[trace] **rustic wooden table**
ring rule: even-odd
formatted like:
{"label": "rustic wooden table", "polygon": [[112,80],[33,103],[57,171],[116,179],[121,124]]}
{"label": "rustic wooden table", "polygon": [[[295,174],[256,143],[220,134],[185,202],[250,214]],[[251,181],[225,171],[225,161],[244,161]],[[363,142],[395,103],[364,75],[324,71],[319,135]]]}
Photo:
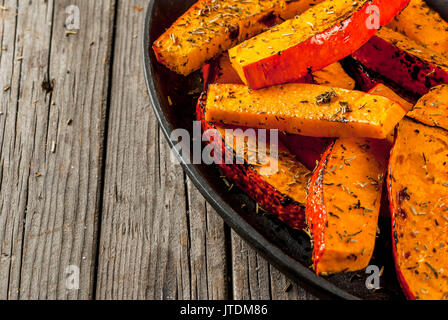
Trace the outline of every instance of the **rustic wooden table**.
{"label": "rustic wooden table", "polygon": [[[147,0],[0,0],[0,299],[313,299],[311,295],[290,281],[262,258],[228,228],[185,176],[180,166],[173,165],[169,159],[169,149],[160,131],[146,92],[141,61],[141,34]],[[69,30],[67,24],[72,27],[79,9],[79,29]]]}

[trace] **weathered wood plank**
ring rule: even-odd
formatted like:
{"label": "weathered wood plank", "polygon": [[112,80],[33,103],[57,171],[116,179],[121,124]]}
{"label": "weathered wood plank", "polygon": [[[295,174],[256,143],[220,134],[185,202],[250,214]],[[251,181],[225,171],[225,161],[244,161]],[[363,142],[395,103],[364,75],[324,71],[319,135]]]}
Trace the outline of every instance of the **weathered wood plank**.
{"label": "weathered wood plank", "polygon": [[253,249],[233,231],[231,239],[232,243],[232,266],[233,294],[233,298],[237,300],[267,300],[271,299],[270,277],[269,264]]}
{"label": "weathered wood plank", "polygon": [[202,300],[206,299],[219,300],[228,298],[227,261],[226,248],[226,236],[224,230],[224,222],[205,200],[188,178],[188,191],[190,226],[191,248],[190,252],[192,284],[192,299],[197,299]]}
{"label": "weathered wood plank", "polygon": [[[11,88],[2,104],[5,120],[1,124],[2,139],[0,160],[1,172],[1,183],[0,240],[2,257],[0,268],[0,298],[21,299],[87,299],[92,297],[96,252],[97,224],[101,186],[102,160],[106,106],[113,21],[113,0],[88,1],[74,0],[52,1],[7,1],[3,6],[14,8],[18,3],[15,41],[9,34],[2,39],[14,51],[7,56],[12,71],[9,76],[2,73],[1,85],[10,80]],[[80,15],[80,30],[68,37],[64,26],[67,17],[66,8],[71,5],[78,6]],[[68,290],[66,286],[66,269],[69,265],[79,269],[79,290]],[[49,83],[54,83],[54,91],[45,93],[44,87],[50,91]],[[5,22],[7,26],[13,23],[11,19]]]}
{"label": "weathered wood plank", "polygon": [[[10,296],[9,287],[11,282],[18,282],[20,275],[16,270],[20,269],[23,217],[26,204],[23,200],[27,191],[27,176],[19,178],[16,172],[26,170],[26,165],[21,164],[14,160],[19,152],[14,150],[16,137],[15,128],[18,114],[17,103],[22,62],[16,60],[16,56],[22,53],[16,53],[16,33],[18,27],[16,1],[9,1],[3,1],[3,7],[7,8],[1,11],[0,30],[1,43],[0,54],[0,95],[1,102],[0,109],[0,152],[0,211],[0,299],[6,299]],[[12,296],[17,296],[19,292],[13,292]],[[30,162],[29,158],[23,160]]]}
{"label": "weathered wood plank", "polygon": [[112,82],[112,90],[105,176],[105,188],[102,221],[96,298],[101,299],[191,299],[226,298],[224,225],[195,189],[186,181],[181,167],[170,162],[170,150],[158,127],[157,121],[151,109],[142,73],[140,39],[141,28],[144,18],[144,11],[139,9],[147,6],[147,0],[134,0],[125,2],[119,2]]}
{"label": "weathered wood plank", "polygon": [[312,295],[290,280],[263,258],[232,230],[232,264],[233,268],[232,272],[233,286],[233,298],[239,300],[241,299],[246,300],[300,300],[315,299]]}
{"label": "weathered wood plank", "polygon": [[317,299],[314,296],[304,289],[301,286],[290,280],[283,274],[274,267],[270,266],[271,283],[272,293],[272,300],[313,300]]}

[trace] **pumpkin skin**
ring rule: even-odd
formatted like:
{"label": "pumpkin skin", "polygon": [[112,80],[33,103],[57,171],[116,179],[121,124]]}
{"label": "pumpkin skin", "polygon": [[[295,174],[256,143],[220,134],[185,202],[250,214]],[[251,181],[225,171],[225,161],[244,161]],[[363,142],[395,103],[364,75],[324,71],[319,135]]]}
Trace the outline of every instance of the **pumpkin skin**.
{"label": "pumpkin skin", "polygon": [[446,146],[448,142],[448,131],[435,127],[431,127],[407,118],[401,122],[398,128],[396,142],[391,154],[387,180],[392,224],[393,254],[398,278],[407,299],[448,299],[448,277],[444,269],[448,264],[448,218],[446,214],[447,188],[444,184],[448,181],[448,174],[446,168],[448,157]]}
{"label": "pumpkin skin", "polygon": [[448,60],[435,52],[422,46],[401,34],[387,28],[383,28],[376,35],[372,37],[368,43],[351,55],[364,66],[392,82],[397,86],[412,94],[418,99],[429,91],[430,88],[441,84],[448,84]]}
{"label": "pumpkin skin", "polygon": [[244,83],[254,90],[266,87],[295,81],[302,78],[310,71],[317,71],[348,56],[362,46],[376,33],[377,29],[367,23],[372,17],[374,5],[378,8],[380,13],[380,20],[377,27],[383,26],[391,21],[393,17],[407,5],[410,0],[397,0],[393,1],[379,0],[364,0],[360,1],[344,0],[334,0],[323,2],[311,8],[303,14],[285,22],[268,31],[250,39],[229,50],[229,55],[233,66],[237,71]]}
{"label": "pumpkin skin", "polygon": [[308,224],[312,233],[314,246],[313,253],[314,267],[316,274],[329,274],[362,270],[366,267],[371,259],[375,245],[377,224],[381,205],[382,187],[387,166],[387,156],[388,146],[387,141],[362,139],[342,138],[332,143],[324,154],[311,179],[308,192],[306,215]]}
{"label": "pumpkin skin", "polygon": [[306,166],[309,170],[314,171],[328,146],[334,140],[326,138],[322,138],[310,137],[298,135],[286,134],[282,133],[280,136],[280,139],[287,148],[289,150],[296,155],[297,159]]}
{"label": "pumpkin skin", "polygon": [[396,94],[410,103],[415,104],[421,96],[414,93],[406,91],[401,87],[380,74],[369,69],[351,56],[343,60],[343,66],[348,72],[351,77],[354,78],[357,84],[357,89],[365,92],[369,92],[379,85],[383,85],[388,87]]}
{"label": "pumpkin skin", "polygon": [[245,40],[281,22],[305,11],[322,0],[299,0],[295,1],[285,0],[240,1],[224,0],[199,0],[185,13],[163,34],[153,43],[153,49],[158,62],[175,72],[186,76],[199,69],[209,60],[217,56],[228,49]]}

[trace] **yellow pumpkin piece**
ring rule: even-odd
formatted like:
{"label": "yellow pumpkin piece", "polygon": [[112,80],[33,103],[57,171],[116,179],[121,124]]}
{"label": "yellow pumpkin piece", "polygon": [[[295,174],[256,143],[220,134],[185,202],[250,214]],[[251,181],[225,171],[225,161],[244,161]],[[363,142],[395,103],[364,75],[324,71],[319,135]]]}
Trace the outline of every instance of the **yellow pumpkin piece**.
{"label": "yellow pumpkin piece", "polygon": [[306,216],[313,236],[314,252],[313,258],[316,274],[328,274],[357,271],[367,267],[372,256],[375,244],[378,219],[381,203],[382,187],[387,166],[387,155],[388,147],[386,141],[344,138],[337,139],[324,155],[313,175],[308,193]]}
{"label": "yellow pumpkin piece", "polygon": [[313,77],[314,83],[318,84],[323,85],[352,90],[354,89],[356,84],[354,79],[351,78],[344,70],[339,62],[330,65],[325,68],[318,71],[313,72]]}
{"label": "yellow pumpkin piece", "polygon": [[289,20],[262,33],[229,50],[229,55],[233,66],[240,76],[244,83],[254,89],[258,89],[279,84],[294,82],[302,78],[311,71],[319,70],[346,57],[363,45],[376,33],[377,29],[367,23],[372,17],[372,11],[373,5],[381,13],[378,26],[379,27],[390,22],[397,13],[404,8],[409,0],[396,0],[389,2],[381,0],[327,0],[311,8],[301,15]]}
{"label": "yellow pumpkin piece", "polygon": [[400,104],[407,112],[411,110],[413,106],[413,104],[407,101],[397,94],[391,89],[385,85],[380,83],[381,84],[376,85],[374,88],[369,91],[369,94],[377,95],[385,97]]}
{"label": "yellow pumpkin piece", "polygon": [[199,69],[205,62],[241,42],[267,29],[280,22],[291,18],[305,11],[323,0],[268,0],[246,1],[224,0],[200,0],[183,15],[154,43],[153,48],[158,61],[170,69],[182,75],[187,75]]}
{"label": "yellow pumpkin piece", "polygon": [[440,15],[436,11],[429,7],[424,0],[411,0],[407,8],[394,18],[394,20],[386,26],[392,29],[403,34],[426,47],[444,55],[448,57],[448,22],[442,19]]}
{"label": "yellow pumpkin piece", "polygon": [[398,277],[406,295],[410,299],[448,299],[448,166],[448,130],[427,126],[409,119],[405,119],[399,124],[396,143],[392,151],[389,168],[388,180],[389,194],[393,223],[394,254]]}
{"label": "yellow pumpkin piece", "polygon": [[441,85],[431,88],[430,92],[422,97],[408,114],[408,116],[428,125],[440,127],[448,130],[448,85]]}
{"label": "yellow pumpkin piece", "polygon": [[206,107],[206,120],[225,124],[278,130],[293,134],[318,137],[363,137],[383,139],[393,130],[395,126],[404,116],[405,112],[400,105],[384,97],[372,95],[362,92],[309,84],[297,84],[293,83],[256,90],[252,90],[243,85],[227,84],[212,84],[209,88]]}
{"label": "yellow pumpkin piece", "polygon": [[[312,73],[312,78],[314,83],[317,84],[353,90],[355,87],[355,81],[344,70],[339,62],[336,62],[321,70]],[[217,69],[214,83],[243,84],[243,83],[238,74],[233,68],[229,57],[227,53],[224,53],[215,60],[215,64],[217,65]]]}

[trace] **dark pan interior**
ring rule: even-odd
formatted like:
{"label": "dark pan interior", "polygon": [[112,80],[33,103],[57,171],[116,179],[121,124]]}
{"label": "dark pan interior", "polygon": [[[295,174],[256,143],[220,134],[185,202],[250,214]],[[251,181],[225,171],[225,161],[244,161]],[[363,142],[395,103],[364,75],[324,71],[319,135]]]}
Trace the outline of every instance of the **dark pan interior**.
{"label": "dark pan interior", "polygon": [[[403,295],[396,279],[391,250],[389,219],[381,218],[374,257],[371,263],[383,269],[381,280],[381,290],[368,290],[365,285],[367,275],[364,271],[323,277],[318,277],[307,267],[311,265],[311,246],[308,236],[304,233],[290,229],[274,218],[268,215],[256,215],[255,210],[255,203],[237,188],[233,188],[230,192],[214,166],[182,164],[184,169],[196,186],[227,223],[231,227],[261,253],[269,261],[291,278],[297,281],[321,298],[366,299],[404,299]],[[195,105],[202,85],[200,71],[186,78],[173,73],[157,63],[150,47],[153,42],[183,13],[193,4],[196,0],[152,0],[148,7],[143,38],[143,50],[146,79],[154,110],[166,137],[170,136],[171,131],[178,128],[185,128],[191,132]],[[448,16],[448,2],[443,1],[427,1],[444,12],[444,17]],[[172,101],[172,106],[168,101],[168,95]],[[241,208],[244,202],[245,208]]]}

